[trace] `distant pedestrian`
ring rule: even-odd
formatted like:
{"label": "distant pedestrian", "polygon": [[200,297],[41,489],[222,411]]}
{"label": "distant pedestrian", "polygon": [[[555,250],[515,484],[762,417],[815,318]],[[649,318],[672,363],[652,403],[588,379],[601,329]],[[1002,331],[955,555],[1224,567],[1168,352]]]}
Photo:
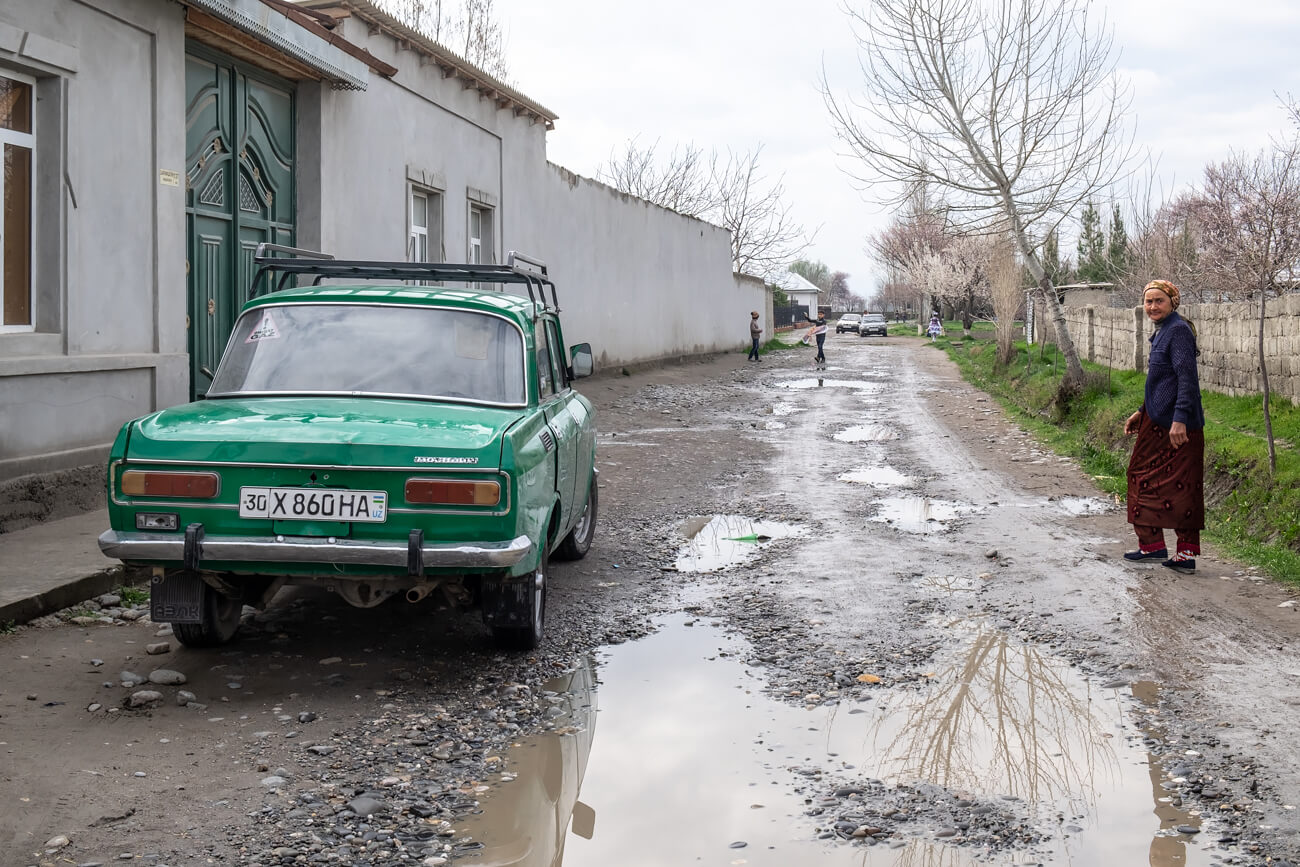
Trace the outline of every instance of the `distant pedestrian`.
{"label": "distant pedestrian", "polygon": [[750,334],[752,345],[747,361],[761,362],[761,358],[759,354],[759,346],[763,330],[759,320],[759,315],[758,311],[751,311]]}
{"label": "distant pedestrian", "polygon": [[824,344],[827,332],[827,326],[825,316],[820,314],[815,321],[805,314],[805,320],[813,323],[813,327],[809,330],[808,335],[814,338],[816,342],[817,352],[815,359],[816,363],[824,364],[826,360],[824,354]]}
{"label": "distant pedestrian", "polygon": [[932,342],[935,342],[936,338],[943,333],[943,328],[937,311],[933,312],[927,330]]}
{"label": "distant pedestrian", "polygon": [[[1180,302],[1179,289],[1167,280],[1153,280],[1144,289],[1143,309],[1155,326],[1150,347],[1143,405],[1125,421],[1124,433],[1137,436],[1127,473],[1127,517],[1138,537],[1139,549],[1123,554],[1129,560],[1163,559],[1162,566],[1186,573],[1194,572],[1204,523],[1204,417],[1197,368],[1197,338],[1194,326],[1176,312]],[[1175,529],[1177,546],[1173,556],[1167,558],[1164,528]]]}

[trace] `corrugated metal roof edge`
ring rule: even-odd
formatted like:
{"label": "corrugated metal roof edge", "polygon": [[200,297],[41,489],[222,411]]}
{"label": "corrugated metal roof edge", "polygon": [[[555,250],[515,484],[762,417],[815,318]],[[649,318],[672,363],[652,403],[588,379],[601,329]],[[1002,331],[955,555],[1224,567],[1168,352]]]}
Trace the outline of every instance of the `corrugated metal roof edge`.
{"label": "corrugated metal roof edge", "polygon": [[553,112],[434,40],[412,28],[368,0],[296,0],[303,8],[314,9],[340,7],[348,9],[427,51],[432,57],[453,67],[459,72],[478,81],[523,106],[544,120],[549,126],[558,116]]}
{"label": "corrugated metal roof edge", "polygon": [[[291,56],[321,73],[337,85],[356,90],[366,90],[369,71],[368,66],[289,20],[287,16],[256,0],[183,0],[185,4],[197,7]],[[320,44],[320,50],[315,52],[289,38],[287,32],[300,33]]]}

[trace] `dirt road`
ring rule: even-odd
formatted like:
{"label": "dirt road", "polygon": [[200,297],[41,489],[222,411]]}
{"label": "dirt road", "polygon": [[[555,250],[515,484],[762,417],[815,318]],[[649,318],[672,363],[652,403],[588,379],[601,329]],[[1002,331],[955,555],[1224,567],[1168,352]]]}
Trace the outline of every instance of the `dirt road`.
{"label": "dirt road", "polygon": [[[768,355],[760,365],[733,357],[584,382],[598,409],[602,512],[596,545],[582,562],[555,565],[544,651],[527,657],[497,653],[473,616],[435,610],[432,600],[359,611],[316,593],[285,594],[222,652],[187,651],[147,621],[81,626],[44,622],[0,638],[5,676],[0,688],[0,863],[301,864],[737,864],[1281,864],[1300,860],[1295,718],[1300,701],[1299,614],[1285,591],[1207,550],[1194,577],[1118,559],[1130,541],[1123,514],[1072,464],[1048,454],[962,381],[943,355],[923,342],[835,335],[819,370],[806,349]],[[178,672],[186,683],[122,686],[161,669]],[[133,710],[128,697],[147,687],[164,700]]]}

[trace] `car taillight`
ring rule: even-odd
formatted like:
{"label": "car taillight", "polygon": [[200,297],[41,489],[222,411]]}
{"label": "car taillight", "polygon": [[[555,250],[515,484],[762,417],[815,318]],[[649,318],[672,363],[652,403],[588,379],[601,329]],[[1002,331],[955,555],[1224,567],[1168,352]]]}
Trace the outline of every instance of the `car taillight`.
{"label": "car taillight", "polygon": [[499,482],[491,481],[408,479],[405,486],[405,497],[408,503],[447,505],[467,505],[488,506],[497,505],[500,501],[501,487]]}
{"label": "car taillight", "polygon": [[121,493],[132,496],[179,497],[207,499],[215,497],[219,489],[219,476],[215,473],[170,472],[131,470],[123,473],[120,484]]}

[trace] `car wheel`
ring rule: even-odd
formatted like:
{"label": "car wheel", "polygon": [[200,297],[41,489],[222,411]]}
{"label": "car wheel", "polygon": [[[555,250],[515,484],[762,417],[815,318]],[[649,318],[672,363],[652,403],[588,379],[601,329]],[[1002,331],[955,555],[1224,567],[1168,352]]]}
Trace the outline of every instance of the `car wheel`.
{"label": "car wheel", "polygon": [[557,548],[555,553],[558,559],[569,560],[577,560],[586,556],[594,538],[598,509],[598,475],[593,471],[587,499],[583,512],[577,523]]}
{"label": "car wheel", "polygon": [[531,582],[529,621],[527,626],[492,626],[493,637],[498,645],[504,649],[518,651],[534,650],[541,643],[545,616],[545,607],[548,572],[548,556],[543,548],[538,565],[529,578]]}
{"label": "car wheel", "polygon": [[203,648],[220,646],[230,641],[238,630],[243,607],[243,599],[226,596],[204,582],[202,591],[204,595],[203,606],[203,621],[199,623],[173,623],[173,632],[181,644],[193,648]]}

